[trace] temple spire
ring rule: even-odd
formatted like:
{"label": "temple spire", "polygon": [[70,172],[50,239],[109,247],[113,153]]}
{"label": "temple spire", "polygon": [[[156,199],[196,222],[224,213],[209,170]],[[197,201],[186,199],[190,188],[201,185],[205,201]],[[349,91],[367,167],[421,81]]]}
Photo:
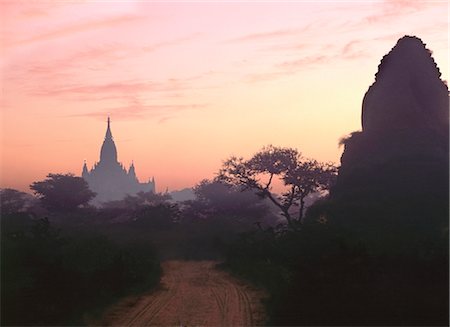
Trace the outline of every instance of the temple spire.
{"label": "temple spire", "polygon": [[107,128],[105,138],[101,149],[100,156],[100,164],[114,165],[118,164],[117,159],[117,152],[115,144],[112,135],[110,124],[110,118],[108,115],[107,124]]}
{"label": "temple spire", "polygon": [[110,127],[110,118],[108,115],[107,122],[107,129],[105,137],[105,139],[112,139],[112,135]]}
{"label": "temple spire", "polygon": [[87,178],[89,176],[89,172],[87,167],[86,160],[84,160],[84,162],[82,172],[82,176],[83,178]]}
{"label": "temple spire", "polygon": [[137,181],[137,178],[134,165],[133,160],[129,168],[128,173],[128,177],[129,175],[132,179]]}

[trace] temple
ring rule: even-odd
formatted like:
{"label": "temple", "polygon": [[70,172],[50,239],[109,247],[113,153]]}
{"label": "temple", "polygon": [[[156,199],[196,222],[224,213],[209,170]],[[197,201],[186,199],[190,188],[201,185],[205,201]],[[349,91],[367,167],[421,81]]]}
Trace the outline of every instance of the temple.
{"label": "temple", "polygon": [[155,182],[154,178],[145,183],[140,183],[136,175],[134,164],[132,162],[127,172],[122,164],[117,161],[117,151],[111,131],[110,120],[108,116],[106,135],[100,151],[100,161],[94,164],[93,168],[89,171],[85,160],[83,167],[82,176],[88,183],[91,190],[97,193],[97,195],[92,202],[95,205],[110,201],[123,199],[128,194],[133,195],[141,191],[148,192],[155,192]]}

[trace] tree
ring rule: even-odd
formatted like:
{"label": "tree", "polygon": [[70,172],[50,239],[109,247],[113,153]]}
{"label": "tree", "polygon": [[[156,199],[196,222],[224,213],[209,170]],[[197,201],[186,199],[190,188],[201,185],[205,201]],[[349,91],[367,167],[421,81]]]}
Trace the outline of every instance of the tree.
{"label": "tree", "polygon": [[255,194],[254,190],[241,191],[239,186],[229,184],[217,179],[211,180],[204,179],[192,189],[197,199],[189,202],[192,212],[195,212],[196,216],[200,216],[206,218],[211,218],[219,216],[223,216],[242,221],[257,223],[269,223],[269,221],[274,220],[269,205]]}
{"label": "tree", "polygon": [[141,191],[133,195],[127,194],[123,199],[119,200],[115,200],[102,203],[102,208],[119,208],[133,210],[137,210],[143,207],[153,206],[154,207],[163,204],[169,204],[172,199],[169,193],[155,193],[151,191],[147,192]]}
{"label": "tree", "polygon": [[30,187],[45,207],[51,210],[62,211],[70,211],[82,206],[87,205],[90,200],[94,198],[96,194],[90,190],[87,183],[83,178],[74,176],[75,175],[68,173],[70,174],[48,174],[45,180],[32,183]]}
{"label": "tree", "polygon": [[[282,211],[282,215],[285,217],[290,228],[297,230],[297,225],[302,222],[305,206],[305,198],[313,193],[323,191],[328,189],[333,181],[337,173],[336,167],[330,163],[321,163],[315,160],[303,158],[297,150],[292,148],[275,147],[270,145],[257,152],[250,160],[245,160],[241,157],[232,157],[223,163],[223,167],[219,173],[218,179],[234,185],[240,186],[244,189],[250,189],[255,190],[258,195],[271,201]],[[272,188],[275,177],[277,178],[285,185],[286,191],[279,196],[273,193]],[[292,206],[299,206],[298,218],[294,217],[291,212]]]}
{"label": "tree", "polygon": [[0,200],[1,206],[0,206],[2,214],[10,214],[15,213],[22,212],[26,211],[31,204],[32,200],[32,196],[26,193],[14,189],[6,188],[4,189],[0,189]]}

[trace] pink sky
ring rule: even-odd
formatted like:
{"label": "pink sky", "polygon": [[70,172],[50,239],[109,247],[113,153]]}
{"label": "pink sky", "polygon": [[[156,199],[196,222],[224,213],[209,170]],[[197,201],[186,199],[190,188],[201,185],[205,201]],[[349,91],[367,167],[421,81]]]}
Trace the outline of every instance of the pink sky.
{"label": "pink sky", "polygon": [[120,160],[127,168],[133,159],[141,182],[155,176],[158,192],[193,186],[204,178],[211,178],[229,155],[249,156],[264,146],[270,144],[297,148],[307,157],[338,163],[342,150],[338,145],[339,138],[360,128],[361,99],[373,80],[380,60],[395,44],[398,38],[406,34],[419,36],[433,53],[444,80],[448,80],[449,59],[449,10],[447,1],[393,1],[260,2],[256,1],[232,2],[70,1],[30,1],[0,2],[1,88],[1,166],[0,187],[13,187],[27,192],[29,183],[42,179],[50,172],[80,174],[84,158],[90,167],[97,161],[106,126],[106,118],[109,113]]}

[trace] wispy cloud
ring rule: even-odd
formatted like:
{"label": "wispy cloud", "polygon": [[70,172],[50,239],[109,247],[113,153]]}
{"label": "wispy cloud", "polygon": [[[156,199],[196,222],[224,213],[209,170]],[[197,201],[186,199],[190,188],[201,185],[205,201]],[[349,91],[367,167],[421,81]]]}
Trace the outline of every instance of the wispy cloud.
{"label": "wispy cloud", "polygon": [[252,33],[241,36],[227,40],[227,43],[235,43],[248,42],[261,41],[278,39],[286,37],[296,36],[307,31],[311,29],[312,24],[310,24],[300,28],[291,28],[281,29],[270,31],[264,32]]}
{"label": "wispy cloud", "polygon": [[288,61],[283,62],[277,65],[278,67],[289,70],[294,70],[301,69],[306,67],[310,67],[313,65],[322,64],[329,60],[330,56],[326,55],[318,54],[320,55],[316,55],[306,56],[296,60]]}
{"label": "wispy cloud", "polygon": [[231,39],[228,40],[228,43],[237,43],[251,41],[255,41],[271,39],[283,37],[296,35],[299,31],[295,29],[281,29],[279,30],[271,31],[267,32],[257,33],[248,34],[243,36]]}
{"label": "wispy cloud", "polygon": [[306,49],[312,45],[308,43],[299,43],[295,42],[297,43],[287,44],[279,44],[266,47],[261,49],[261,51],[302,51]]}
{"label": "wispy cloud", "polygon": [[17,70],[25,72],[26,76],[39,77],[45,77],[47,80],[55,74],[67,73],[71,70],[77,70],[85,68],[92,69],[92,64],[98,64],[109,65],[111,61],[116,61],[127,57],[128,51],[122,44],[115,42],[109,42],[93,46],[89,46],[71,53],[67,53],[64,57],[56,59],[49,60],[44,57],[41,57],[37,60],[32,60],[24,63],[19,67],[13,67],[13,71],[17,72]]}
{"label": "wispy cloud", "polygon": [[80,79],[81,75],[94,76],[100,76],[111,71],[112,66],[119,66],[131,58],[145,56],[150,52],[166,47],[174,46],[195,38],[199,34],[192,34],[186,36],[146,45],[128,45],[121,42],[112,41],[86,46],[84,48],[69,50],[61,57],[54,58],[42,56],[30,58],[6,67],[4,73],[7,79],[20,86],[25,93],[34,96],[58,96],[67,97],[80,96],[75,100],[87,100],[104,99],[108,96],[113,99],[119,94],[126,94],[144,91],[171,91],[180,95],[179,91],[186,88],[188,83],[202,78],[202,76],[197,76],[181,79],[171,79],[161,82],[137,81],[131,75],[129,80],[94,85],[88,78]]}
{"label": "wispy cloud", "polygon": [[41,8],[33,7],[31,8],[27,8],[20,12],[21,16],[28,18],[41,18],[46,17],[48,16],[48,12]]}
{"label": "wispy cloud", "polygon": [[92,95],[104,97],[105,96],[113,96],[116,94],[137,94],[143,92],[172,92],[179,91],[188,87],[182,80],[175,79],[171,79],[165,82],[158,82],[134,80],[130,80],[114,82],[102,84],[80,84],[46,87],[44,86],[34,91],[34,95],[43,96],[75,96]]}
{"label": "wispy cloud", "polygon": [[103,19],[90,20],[77,23],[72,23],[65,26],[59,26],[52,29],[52,30],[41,33],[36,34],[27,38],[20,40],[15,40],[8,44],[4,44],[5,47],[9,47],[33,43],[35,42],[46,41],[59,38],[66,37],[73,34],[84,32],[92,32],[92,30],[111,27],[111,26],[116,27],[118,25],[135,22],[144,18],[143,16],[127,14],[128,15],[124,15],[111,17],[101,18]]}
{"label": "wispy cloud", "polygon": [[285,77],[291,75],[293,75],[295,72],[283,70],[277,70],[277,71],[258,73],[246,75],[244,78],[244,82],[251,83],[251,84],[261,82],[265,82],[274,80]]}
{"label": "wispy cloud", "polygon": [[357,39],[350,41],[343,46],[340,54],[343,59],[357,59],[362,57],[367,56],[367,46],[365,46],[365,44],[371,42],[371,40],[362,40]]}
{"label": "wispy cloud", "polygon": [[373,24],[385,22],[390,20],[397,19],[403,15],[408,15],[422,10],[437,4],[427,1],[401,0],[386,0],[381,3],[380,10],[364,18],[364,20],[369,23]]}
{"label": "wispy cloud", "polygon": [[178,45],[193,39],[199,34],[193,34],[188,36],[146,45],[140,45],[132,46],[124,44],[120,42],[108,42],[87,46],[84,48],[68,54],[64,57],[59,59],[49,60],[42,58],[38,61],[32,61],[25,65],[25,69],[27,69],[29,73],[41,73],[50,74],[55,71],[60,72],[75,67],[90,67],[86,64],[101,63],[105,63],[109,64],[108,61],[115,61],[123,59],[127,59],[131,56],[137,56],[141,54],[155,51],[162,48]]}
{"label": "wispy cloud", "polygon": [[272,81],[277,79],[286,77],[297,73],[302,70],[311,68],[316,65],[323,64],[332,59],[331,56],[324,55],[318,54],[320,55],[310,55],[294,60],[286,61],[279,63],[272,67],[273,70],[271,71],[260,73],[246,75],[244,78],[244,82],[252,83]]}
{"label": "wispy cloud", "polygon": [[[244,82],[253,83],[270,81],[296,74],[301,71],[307,69],[312,69],[321,65],[325,65],[340,60],[352,60],[367,56],[367,53],[364,45],[364,41],[357,39],[348,42],[341,46],[326,45],[326,52],[321,49],[310,49],[297,59],[280,62],[272,66],[272,71],[254,74],[249,74],[244,77]],[[366,41],[370,42],[371,40]]]}
{"label": "wispy cloud", "polygon": [[103,119],[109,115],[114,116],[115,119],[127,120],[131,119],[148,118],[156,119],[160,124],[174,117],[175,114],[182,111],[195,110],[206,108],[208,105],[203,103],[197,104],[198,103],[190,104],[149,104],[143,103],[139,98],[131,98],[128,104],[121,106],[106,108],[103,110],[85,113],[70,115],[72,117],[89,117],[99,119]]}
{"label": "wispy cloud", "polygon": [[196,33],[183,37],[182,37],[171,40],[164,41],[149,45],[143,46],[142,45],[141,49],[147,52],[152,52],[162,48],[178,45],[188,41],[190,41],[201,35],[201,33]]}

